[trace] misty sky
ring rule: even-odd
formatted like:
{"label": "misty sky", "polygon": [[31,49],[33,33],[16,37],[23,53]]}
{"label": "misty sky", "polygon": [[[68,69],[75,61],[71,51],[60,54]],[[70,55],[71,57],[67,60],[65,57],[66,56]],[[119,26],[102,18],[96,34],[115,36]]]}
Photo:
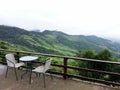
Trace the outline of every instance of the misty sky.
{"label": "misty sky", "polygon": [[35,29],[39,29],[42,31],[46,29],[52,30],[56,30],[64,32],[68,34],[77,35],[95,35],[105,37],[111,37],[120,38],[120,0],[0,0],[0,24],[5,25],[16,26],[24,29],[31,30]]}

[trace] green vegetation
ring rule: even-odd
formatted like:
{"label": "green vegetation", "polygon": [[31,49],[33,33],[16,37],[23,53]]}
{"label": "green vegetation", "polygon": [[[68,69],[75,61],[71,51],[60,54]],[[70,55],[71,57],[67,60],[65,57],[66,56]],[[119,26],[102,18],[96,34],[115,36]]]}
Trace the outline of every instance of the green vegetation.
{"label": "green vegetation", "polygon": [[43,53],[53,54],[64,55],[71,56],[75,56],[77,50],[96,50],[94,51],[98,52],[104,49],[108,49],[115,57],[117,57],[120,51],[120,44],[118,43],[112,42],[112,41],[101,38],[95,36],[91,36],[75,35],[68,35],[64,33],[56,31],[52,31],[46,30],[44,32],[40,32],[28,31],[20,28],[7,26],[0,25],[0,40],[1,40],[9,44],[7,47],[10,47],[10,49],[16,50],[31,51]]}
{"label": "green vegetation", "polygon": [[0,42],[0,48],[3,49],[8,49],[8,48],[5,42],[1,41]]}
{"label": "green vegetation", "polygon": [[[98,53],[92,50],[88,50],[84,51],[79,50],[76,54],[77,57],[80,57],[92,59],[104,60],[111,61],[116,61],[117,63],[118,60],[112,57],[111,52],[110,54],[109,50],[105,49],[99,52]],[[78,63],[78,67],[86,68],[98,70],[107,71],[115,72],[120,73],[119,69],[120,67],[120,65],[115,65],[102,63],[86,61],[87,62],[83,61],[85,62],[79,61]],[[120,77],[116,77],[107,75],[96,74],[98,73],[94,74],[89,72],[79,72],[79,75],[81,75],[94,78],[106,80],[116,81],[120,81]]]}

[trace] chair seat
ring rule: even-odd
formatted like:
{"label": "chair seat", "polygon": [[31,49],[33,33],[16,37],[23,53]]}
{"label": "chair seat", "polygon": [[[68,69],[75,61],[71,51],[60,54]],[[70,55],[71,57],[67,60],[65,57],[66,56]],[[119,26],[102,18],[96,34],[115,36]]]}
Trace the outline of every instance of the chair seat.
{"label": "chair seat", "polygon": [[50,69],[51,61],[51,59],[50,59],[46,61],[45,64],[46,65],[39,66],[32,70],[34,72],[38,73],[43,74],[44,84],[44,89],[46,87],[45,80],[45,73],[48,72],[46,71]]}
{"label": "chair seat", "polygon": [[[22,62],[18,63],[15,63],[15,68],[17,68],[24,65],[24,63]],[[10,65],[8,66],[10,67],[14,67],[14,65],[12,64]]]}
{"label": "chair seat", "polygon": [[44,66],[39,66],[31,71],[39,73],[45,73],[44,68]]}

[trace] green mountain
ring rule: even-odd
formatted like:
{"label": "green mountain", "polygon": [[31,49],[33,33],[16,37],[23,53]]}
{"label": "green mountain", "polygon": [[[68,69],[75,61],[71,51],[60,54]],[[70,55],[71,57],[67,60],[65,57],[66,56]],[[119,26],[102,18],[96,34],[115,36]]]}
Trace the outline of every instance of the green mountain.
{"label": "green mountain", "polygon": [[62,32],[56,31],[52,31],[46,30],[43,32],[28,31],[17,27],[12,27],[8,26],[0,25],[0,40],[4,41],[5,42],[10,44],[8,44],[11,49],[14,49],[28,51],[33,51],[43,53],[53,54],[66,55],[75,55],[77,49],[78,50],[92,50],[99,51],[106,48],[110,50],[111,52],[116,53],[120,52],[120,44],[118,43],[113,42],[109,40],[101,38],[96,36],[92,36],[76,35],[69,35]]}

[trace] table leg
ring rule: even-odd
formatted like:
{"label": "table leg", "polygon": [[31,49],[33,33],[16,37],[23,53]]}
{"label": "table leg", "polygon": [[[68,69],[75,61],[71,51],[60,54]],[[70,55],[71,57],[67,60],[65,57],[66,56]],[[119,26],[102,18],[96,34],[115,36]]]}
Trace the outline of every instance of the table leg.
{"label": "table leg", "polygon": [[29,80],[29,84],[31,84],[31,80],[32,72],[32,62],[29,62],[29,66],[30,74]]}
{"label": "table leg", "polygon": [[21,75],[21,79],[24,78],[22,77],[28,73],[28,66],[26,61],[25,63],[26,69],[24,73]]}
{"label": "table leg", "polygon": [[32,68],[30,71],[29,83],[30,84],[31,84],[31,80],[32,72]]}
{"label": "table leg", "polygon": [[24,72],[21,76],[21,79],[24,78],[22,77],[28,73],[29,73],[29,84],[31,84],[31,80],[32,72],[32,62],[30,61],[25,63],[26,65],[26,69],[25,74]]}

